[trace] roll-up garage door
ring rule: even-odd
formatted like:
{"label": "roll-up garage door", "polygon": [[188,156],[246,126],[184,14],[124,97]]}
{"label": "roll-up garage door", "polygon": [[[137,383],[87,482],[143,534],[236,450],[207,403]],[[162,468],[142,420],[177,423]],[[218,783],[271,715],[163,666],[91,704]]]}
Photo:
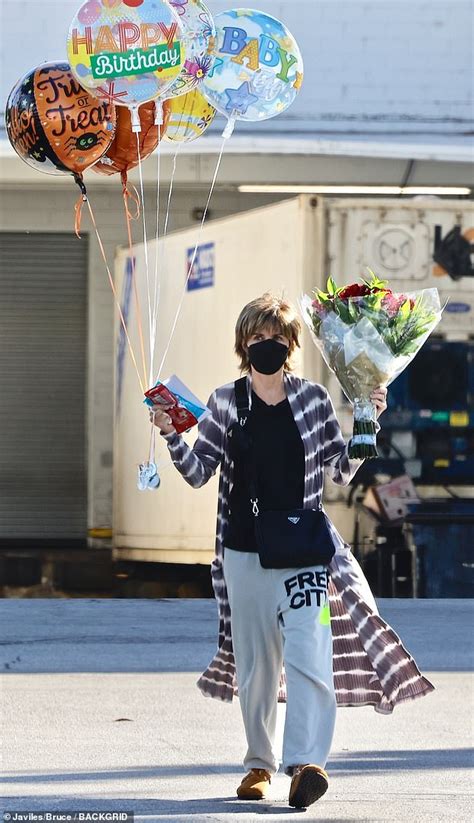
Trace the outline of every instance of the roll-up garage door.
{"label": "roll-up garage door", "polygon": [[86,433],[87,271],[88,245],[85,235],[80,241],[70,233],[0,232],[0,541],[84,541],[87,534]]}

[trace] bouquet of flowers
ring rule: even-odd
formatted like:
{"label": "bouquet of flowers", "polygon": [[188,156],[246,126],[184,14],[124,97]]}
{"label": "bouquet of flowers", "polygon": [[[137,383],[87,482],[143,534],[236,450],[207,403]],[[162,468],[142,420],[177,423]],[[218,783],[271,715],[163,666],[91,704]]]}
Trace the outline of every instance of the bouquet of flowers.
{"label": "bouquet of flowers", "polygon": [[300,301],[303,317],[311,332],[314,341],[330,369],[335,373],[344,392],[353,405],[354,415],[354,429],[348,452],[351,458],[376,457],[376,408],[370,400],[370,393],[378,386],[387,386],[400,374],[411,361],[441,319],[441,310],[438,290],[433,288],[407,293],[394,293],[387,286],[387,281],[381,280],[369,269],[371,279],[339,288],[330,276],[327,282],[327,291],[315,290],[313,298],[305,294]]}

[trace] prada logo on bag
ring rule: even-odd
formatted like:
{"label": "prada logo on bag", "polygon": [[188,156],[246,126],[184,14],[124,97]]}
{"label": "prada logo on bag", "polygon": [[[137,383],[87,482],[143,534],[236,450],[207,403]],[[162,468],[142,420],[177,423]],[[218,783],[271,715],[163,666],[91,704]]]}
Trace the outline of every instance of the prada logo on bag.
{"label": "prada logo on bag", "polygon": [[300,517],[288,517],[287,520],[295,525],[300,521]]}

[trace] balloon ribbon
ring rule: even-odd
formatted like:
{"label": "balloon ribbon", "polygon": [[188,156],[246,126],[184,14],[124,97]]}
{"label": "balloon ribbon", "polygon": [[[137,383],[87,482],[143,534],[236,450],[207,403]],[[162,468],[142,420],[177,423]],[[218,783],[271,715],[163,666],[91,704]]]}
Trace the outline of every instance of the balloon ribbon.
{"label": "balloon ribbon", "polygon": [[76,236],[81,239],[80,231],[82,211],[82,208],[85,202],[87,202],[87,191],[83,180],[82,175],[76,173],[73,175],[76,183],[80,187],[81,192],[76,202],[74,207],[75,213],[75,224],[74,224]]}
{"label": "balloon ribbon", "polygon": [[99,232],[91,205],[87,195],[83,196],[83,202],[87,203],[91,221],[95,232],[101,254],[104,262],[110,285],[113,293],[123,329],[126,337],[131,356],[140,385],[142,393],[145,394],[145,387],[138,368],[132,344],[129,336],[127,327],[120,303],[115,285],[108,263],[104,247]]}
{"label": "balloon ribbon", "polygon": [[[132,236],[131,221],[139,219],[140,213],[140,202],[139,195],[135,187],[128,188],[127,173],[123,171],[121,175],[122,185],[122,192],[127,225],[127,229],[129,248],[129,252],[132,274],[132,281],[135,300],[137,308],[137,316],[143,372],[143,383],[146,384],[147,378],[147,373],[145,351],[141,306],[136,282],[135,259],[133,252],[133,241]],[[129,201],[134,204],[134,209],[133,214],[130,208]]]}

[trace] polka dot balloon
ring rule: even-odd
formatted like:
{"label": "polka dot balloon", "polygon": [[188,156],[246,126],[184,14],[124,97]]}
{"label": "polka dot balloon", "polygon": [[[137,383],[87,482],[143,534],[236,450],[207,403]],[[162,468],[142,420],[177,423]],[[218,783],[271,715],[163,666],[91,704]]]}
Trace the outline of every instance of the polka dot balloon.
{"label": "polka dot balloon", "polygon": [[186,59],[186,44],[183,38],[179,17],[172,5],[164,0],[88,0],[79,9],[70,26],[67,42],[68,57],[71,69],[81,84],[96,96],[110,104],[125,106],[137,110],[140,104],[166,95],[166,91],[180,74]]}

